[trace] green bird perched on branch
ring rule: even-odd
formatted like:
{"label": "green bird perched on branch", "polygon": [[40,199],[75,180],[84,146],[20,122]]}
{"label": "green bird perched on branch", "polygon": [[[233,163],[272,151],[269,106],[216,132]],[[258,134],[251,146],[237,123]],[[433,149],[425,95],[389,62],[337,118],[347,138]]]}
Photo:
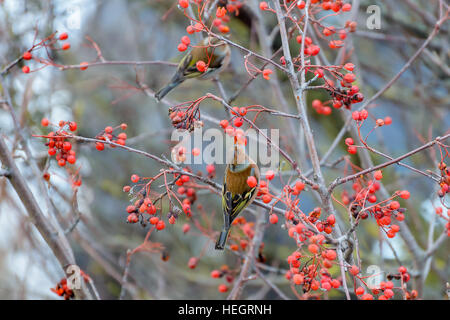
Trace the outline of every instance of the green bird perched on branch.
{"label": "green bird perched on branch", "polygon": [[[230,232],[231,225],[233,221],[240,213],[244,209],[253,201],[257,194],[257,188],[260,176],[259,168],[253,160],[246,155],[242,147],[235,145],[232,163],[227,165],[225,173],[222,191],[222,205],[224,220],[223,228],[219,236],[215,246],[215,250],[223,250]],[[255,186],[250,186],[248,182],[249,177],[253,177],[257,180]]]}
{"label": "green bird perched on branch", "polygon": [[192,50],[185,55],[180,62],[175,73],[169,83],[155,94],[155,98],[159,101],[172,90],[187,79],[196,78],[203,79],[210,79],[214,77],[226,68],[230,61],[231,51],[229,45],[224,41],[213,37],[209,37],[204,39],[198,44],[192,48]]}

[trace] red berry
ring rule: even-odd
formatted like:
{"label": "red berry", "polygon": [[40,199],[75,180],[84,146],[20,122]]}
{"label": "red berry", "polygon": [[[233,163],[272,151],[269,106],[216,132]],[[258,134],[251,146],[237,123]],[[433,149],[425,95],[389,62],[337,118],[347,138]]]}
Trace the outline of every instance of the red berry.
{"label": "red berry", "polygon": [[346,12],[351,11],[352,5],[348,3],[347,3],[343,5],[341,9],[342,11]]}
{"label": "red berry", "polygon": [[272,170],[268,170],[270,171],[267,171],[266,175],[266,179],[268,180],[272,180],[274,178],[275,174]]}
{"label": "red berry", "polygon": [[343,77],[344,82],[351,83],[355,81],[356,79],[355,75],[352,73],[347,73],[344,77],[344,79]]}
{"label": "red berry", "polygon": [[400,192],[400,197],[404,199],[409,199],[410,195],[410,192],[406,190],[404,190]]}
{"label": "red berry", "polygon": [[127,218],[128,222],[131,223],[137,223],[139,220],[138,216],[134,213],[130,214]]}
{"label": "red berry", "polygon": [[326,254],[326,258],[329,260],[334,260],[336,257],[336,252],[333,250],[327,250],[325,256]]}
{"label": "red berry", "polygon": [[319,247],[315,244],[311,244],[308,246],[308,250],[314,254],[317,254],[319,249]]}
{"label": "red berry", "polygon": [[207,68],[206,63],[204,61],[200,60],[196,63],[196,67],[199,72],[205,72]]}
{"label": "red berry", "polygon": [[260,9],[264,11],[265,10],[267,10],[269,6],[268,6],[267,2],[264,1],[259,4]]}
{"label": "red berry", "polygon": [[365,294],[360,298],[363,300],[373,300],[373,296],[370,294]]}
{"label": "red berry", "polygon": [[67,162],[71,163],[69,164],[74,164],[76,161],[76,157],[73,155],[69,155],[67,158]]}
{"label": "red berry", "polygon": [[81,62],[80,65],[80,70],[86,70],[88,68],[88,64],[90,63],[86,62]]}
{"label": "red berry", "polygon": [[68,39],[68,34],[65,32],[64,32],[60,34],[59,39],[60,40],[64,40]]}
{"label": "red berry", "polygon": [[195,30],[193,26],[189,25],[190,26],[186,27],[186,31],[188,34],[192,34],[195,33]]}
{"label": "red berry", "polygon": [[361,117],[359,112],[358,111],[354,111],[352,114],[352,119],[356,121],[361,120]]}
{"label": "red berry", "polygon": [[305,186],[305,184],[303,182],[299,181],[297,181],[295,185],[295,187],[296,191],[300,192],[304,190]]}
{"label": "red berry", "polygon": [[72,146],[71,143],[66,141],[66,142],[63,143],[63,148],[66,152],[67,151],[71,150]]}
{"label": "red berry", "polygon": [[228,286],[224,284],[220,284],[218,288],[219,292],[224,293],[228,291]]}
{"label": "red berry", "polygon": [[95,146],[97,150],[101,151],[104,150],[105,146],[103,143],[97,142],[96,142]]}
{"label": "red berry", "polygon": [[243,119],[239,117],[240,118],[235,118],[234,121],[234,126],[237,127],[241,127],[243,124]]}
{"label": "red berry", "polygon": [[347,150],[350,154],[356,154],[357,152],[357,148],[354,146],[349,146]]}
{"label": "red berry", "polygon": [[329,36],[335,33],[334,28],[335,27],[327,27],[329,28],[324,28],[323,30],[323,34],[328,37]]}
{"label": "red berry", "polygon": [[256,177],[252,176],[250,176],[249,178],[248,176],[247,183],[250,188],[252,188],[256,187],[257,183],[257,181]]}
{"label": "red berry", "polygon": [[348,70],[349,71],[353,71],[355,66],[353,63],[347,63],[344,65],[344,69]]}
{"label": "red berry", "polygon": [[30,60],[32,58],[32,54],[28,51],[23,54],[23,59],[26,60]]}
{"label": "red berry", "polygon": [[270,75],[274,72],[270,69],[265,69],[263,72],[263,78],[267,80],[271,79],[270,78]]}
{"label": "red berry", "polygon": [[210,175],[214,173],[215,171],[215,166],[212,164],[210,164],[206,166],[206,169],[207,171]]}
{"label": "red berry", "polygon": [[352,138],[346,138],[345,140],[345,144],[348,146],[350,146],[354,144],[354,142]]}
{"label": "red berry", "polygon": [[271,214],[269,218],[270,223],[272,224],[276,224],[278,221],[278,216],[275,214]]}
{"label": "red berry", "polygon": [[181,42],[187,46],[190,44],[190,38],[188,36],[184,36],[181,38]]}
{"label": "red berry", "polygon": [[368,115],[368,111],[364,109],[360,112],[360,116],[362,120],[363,120],[367,119]]}
{"label": "red berry", "polygon": [[131,180],[133,183],[137,183],[140,179],[140,177],[138,175],[134,174],[131,176]]}
{"label": "red berry", "polygon": [[384,294],[388,299],[393,297],[394,296],[394,292],[390,289],[386,289],[384,292]]}
{"label": "red berry", "polygon": [[221,127],[225,129],[227,126],[228,128],[229,123],[228,121],[224,119],[225,120],[221,120],[219,124],[220,124]]}
{"label": "red berry", "polygon": [[400,206],[399,202],[395,201],[393,201],[390,203],[390,207],[392,210],[396,210],[400,208]]}
{"label": "red berry", "polygon": [[70,43],[67,42],[63,44],[62,47],[63,50],[67,50],[70,49]]}
{"label": "red berry", "polygon": [[183,8],[184,9],[186,9],[189,5],[189,1],[187,0],[179,0],[178,2],[179,6]]}
{"label": "red berry", "polygon": [[222,273],[218,270],[213,270],[211,273],[211,277],[214,278],[220,278],[221,274]]}
{"label": "red berry", "polygon": [[300,285],[304,283],[304,276],[300,274],[294,274],[293,278],[293,282],[297,285]]}
{"label": "red berry", "polygon": [[156,229],[159,230],[163,230],[165,227],[165,222],[161,220],[156,224]]}
{"label": "red berry", "polygon": [[384,121],[385,125],[390,125],[392,122],[392,118],[388,116],[384,118]]}
{"label": "red berry", "polygon": [[42,118],[41,123],[41,124],[43,127],[47,127],[49,124],[49,120],[46,118]]}
{"label": "red berry", "polygon": [[30,71],[30,70],[29,66],[23,66],[22,68],[22,72],[25,73],[29,73]]}
{"label": "red berry", "polygon": [[72,131],[76,131],[77,129],[77,123],[75,122],[69,122],[69,130]]}
{"label": "red berry", "polygon": [[328,291],[331,290],[331,286],[330,282],[323,282],[321,286],[322,288]]}
{"label": "red berry", "polygon": [[104,132],[105,130],[105,133],[111,134],[113,132],[113,128],[110,126],[106,126]]}
{"label": "red berry", "polygon": [[381,170],[377,170],[376,172],[375,170],[374,177],[376,180],[381,180],[383,177],[382,172]]}
{"label": "red berry", "polygon": [[190,269],[194,269],[197,265],[198,261],[198,258],[194,257],[191,257],[188,262],[188,266]]}
{"label": "red berry", "polygon": [[183,43],[180,43],[177,48],[179,50],[177,51],[183,52],[183,51],[187,50],[187,45]]}
{"label": "red berry", "polygon": [[159,218],[154,216],[155,217],[151,217],[149,220],[150,224],[154,225],[158,223],[159,222]]}
{"label": "red berry", "polygon": [[350,273],[355,276],[360,272],[358,267],[356,265],[352,265],[352,266],[349,270]]}
{"label": "red berry", "polygon": [[335,217],[332,213],[332,215],[328,216],[327,221],[327,223],[331,224],[329,225],[334,225],[336,221]]}

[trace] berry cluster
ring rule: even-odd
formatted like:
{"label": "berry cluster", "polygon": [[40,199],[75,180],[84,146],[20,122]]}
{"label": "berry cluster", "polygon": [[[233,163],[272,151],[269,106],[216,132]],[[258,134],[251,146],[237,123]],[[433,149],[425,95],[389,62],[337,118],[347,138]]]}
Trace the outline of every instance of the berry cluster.
{"label": "berry cluster", "polygon": [[[329,291],[333,288],[336,289],[341,286],[341,280],[332,278],[330,273],[327,269],[331,268],[335,264],[332,262],[336,259],[337,255],[335,251],[330,249],[326,249],[322,245],[325,238],[321,235],[310,237],[309,242],[308,249],[312,255],[304,255],[297,250],[287,257],[290,268],[285,275],[286,279],[291,280],[296,285],[301,285],[304,293],[307,293],[311,291],[316,291],[320,288],[325,291]],[[308,258],[304,261],[303,263],[302,258]]]}
{"label": "berry cluster", "polygon": [[192,131],[197,127],[203,127],[203,123],[200,119],[200,112],[199,105],[206,97],[204,96],[192,102],[183,103],[174,107],[170,107],[168,111],[169,117],[172,122],[172,126],[176,129],[183,129],[187,130]]}
{"label": "berry cluster", "polygon": [[[158,209],[148,195],[149,191],[145,185],[137,194],[136,198],[133,205],[129,205],[126,209],[128,215],[127,219],[128,223],[135,223],[140,222],[142,226],[146,227],[147,222],[151,224],[156,226],[157,230],[161,230],[165,228],[165,224],[163,220],[156,216]],[[123,189],[124,192],[132,194],[134,193],[133,189],[140,185],[135,185],[133,188],[129,186],[124,186]],[[136,184],[142,179],[136,174],[131,175],[131,181]],[[151,216],[146,219],[144,218],[144,214]]]}
{"label": "berry cluster", "polygon": [[241,128],[244,122],[244,117],[248,111],[248,107],[233,107],[231,113],[232,117],[228,120],[224,119],[220,121],[220,125],[228,136],[235,138],[237,143],[241,145],[246,145],[247,141],[244,131]]}
{"label": "berry cluster", "polygon": [[316,99],[312,101],[312,106],[318,114],[326,115],[330,115],[332,111],[330,107],[324,105],[320,100]]}
{"label": "berry cluster", "polygon": [[238,10],[242,5],[239,1],[239,7],[233,5],[227,6],[227,8],[219,6],[216,11],[216,17],[213,21],[213,26],[217,28],[221,33],[228,33],[230,30],[229,26],[225,25],[230,21],[230,17],[227,14],[227,9],[228,7],[230,13],[234,12],[238,15]]}
{"label": "berry cluster", "polygon": [[[406,290],[406,283],[410,281],[410,276],[408,272],[406,267],[402,266],[398,267],[398,273],[394,274],[387,274],[386,278],[389,281],[381,281],[378,287],[369,287],[364,281],[364,277],[360,276],[358,267],[354,265],[349,269],[350,273],[357,278],[368,288],[368,292],[361,286],[355,288],[355,294],[362,300],[373,300],[374,296],[378,296],[377,299],[380,300],[388,300],[394,297],[394,289],[401,289],[404,293],[405,299],[412,300],[417,298],[418,294],[416,290],[413,290],[410,292]],[[401,280],[402,287],[396,288],[392,280]]]}
{"label": "berry cluster", "polygon": [[435,211],[438,216],[446,221],[445,228],[447,232],[447,236],[450,237],[450,209],[447,209],[447,216],[446,218],[443,214],[443,210],[442,207],[437,207],[435,210]]}
{"label": "berry cluster", "polygon": [[[50,132],[46,137],[48,138],[48,142],[44,145],[48,146],[48,154],[51,156],[55,156],[59,166],[64,167],[67,163],[71,164],[75,164],[76,160],[76,152],[72,148],[72,143],[66,140],[69,135],[68,130],[72,131],[72,132],[77,130],[77,123],[73,122],[63,121],[61,120],[58,125],[58,130]],[[46,117],[41,120],[41,126],[47,127],[50,123]]]}
{"label": "berry cluster", "polygon": [[[166,183],[166,192],[155,197],[151,192],[151,184],[161,176],[165,176],[166,172],[161,172],[153,178],[142,178],[135,174],[131,175],[131,182],[136,184],[132,187],[128,185],[123,187],[123,191],[134,196],[134,203],[126,208],[128,215],[127,222],[134,223],[140,222],[144,227],[149,223],[155,226],[157,230],[163,230],[165,227],[165,223],[161,218],[156,215],[159,210],[161,214],[161,209],[156,207],[156,202],[161,200],[167,194],[174,196],[180,205],[181,209],[173,203],[169,195],[170,205],[170,209],[168,213],[168,220],[170,224],[175,224],[180,214],[184,213],[188,217],[192,216],[191,206],[198,199],[194,188],[195,184],[191,183],[189,175],[185,174],[173,173],[174,180],[172,183],[178,186],[177,193],[174,193]],[[189,231],[190,226],[186,225],[183,230],[185,233]],[[148,183],[138,183],[144,180],[149,180]],[[143,214],[148,214],[150,217],[146,219]],[[190,172],[190,168],[185,168],[185,172]],[[181,196],[182,200],[178,197]]]}
{"label": "berry cluster", "polygon": [[[67,283],[67,279],[63,278],[56,286],[55,288],[50,288],[51,291],[55,293],[59,296],[64,297],[65,300],[73,299],[74,297],[74,293],[72,289],[70,289]],[[85,282],[89,282],[91,280],[88,274],[87,274],[82,270],[80,270],[80,275],[83,279]]]}
{"label": "berry cluster", "polygon": [[[235,274],[227,265],[223,265],[219,270],[213,270],[210,274],[212,278],[217,279],[224,278],[228,284],[233,282],[235,278]],[[227,284],[220,284],[218,287],[218,291],[222,293],[223,293],[227,292],[229,288]]]}
{"label": "berry cluster", "polygon": [[[114,135],[114,131],[119,129],[124,130],[128,129],[127,128],[127,124],[123,123],[121,125],[114,127],[108,126],[99,134],[95,137],[96,139],[106,141],[112,142],[120,145],[125,146],[127,137],[126,133],[122,132],[116,135]],[[97,142],[96,141],[95,146],[97,150],[102,151],[105,149],[105,144],[101,142]],[[117,147],[115,146],[110,144],[111,149]]]}
{"label": "berry cluster", "polygon": [[[53,33],[50,37],[46,39],[35,45],[29,50],[27,51],[22,54],[22,58],[24,61],[28,61],[34,58],[32,54],[32,51],[37,49],[41,47],[48,47],[52,49],[57,49],[53,46],[58,40],[63,41],[68,39],[68,33],[64,32],[60,34],[58,38],[55,38]],[[66,50],[70,49],[70,43],[68,42],[64,42],[59,49]],[[25,73],[30,73],[31,71],[29,66],[25,64],[22,68],[22,72]],[[38,57],[34,60],[41,62],[42,62]]]}
{"label": "berry cluster", "polygon": [[55,288],[50,288],[51,291],[55,293],[59,296],[64,297],[64,300],[68,300],[74,298],[74,294],[73,290],[69,289],[68,285],[67,284],[67,279],[65,278],[63,278],[56,286]]}
{"label": "berry cluster", "polygon": [[439,169],[441,174],[440,187],[441,187],[439,191],[438,192],[439,197],[443,198],[447,193],[450,193],[450,170],[444,162],[440,162],[438,166]]}
{"label": "berry cluster", "polygon": [[397,191],[393,197],[384,201],[374,204],[378,201],[376,193],[380,188],[380,184],[377,180],[382,180],[382,172],[377,170],[374,174],[375,181],[371,180],[368,181],[364,187],[364,181],[358,181],[352,184],[353,193],[350,195],[348,191],[346,190],[342,193],[341,200],[344,205],[349,205],[349,208],[354,218],[363,220],[367,219],[370,213],[376,219],[377,223],[386,233],[389,238],[393,238],[400,229],[398,225],[392,223],[392,218],[394,218],[398,221],[403,221],[406,209],[401,207],[398,201],[392,200],[396,197],[399,197],[403,199],[409,199],[410,195],[409,191],[405,190],[401,191]]}

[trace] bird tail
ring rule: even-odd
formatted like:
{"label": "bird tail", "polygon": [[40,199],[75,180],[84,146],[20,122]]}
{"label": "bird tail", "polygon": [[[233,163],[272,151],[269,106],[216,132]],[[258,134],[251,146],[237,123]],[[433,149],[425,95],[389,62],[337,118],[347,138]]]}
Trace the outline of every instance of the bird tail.
{"label": "bird tail", "polygon": [[183,78],[182,80],[177,73],[166,86],[161,89],[155,94],[155,98],[159,101],[163,99],[169,92],[183,82]]}
{"label": "bird tail", "polygon": [[230,227],[226,228],[224,227],[217,240],[215,247],[216,250],[224,250],[228,236],[230,232]]}

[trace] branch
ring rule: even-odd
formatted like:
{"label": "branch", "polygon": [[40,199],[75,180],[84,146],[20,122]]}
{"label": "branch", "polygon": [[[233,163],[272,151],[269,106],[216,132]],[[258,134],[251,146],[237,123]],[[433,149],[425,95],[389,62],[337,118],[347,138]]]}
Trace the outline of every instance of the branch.
{"label": "branch", "polygon": [[251,242],[248,250],[245,256],[244,264],[243,265],[238,279],[236,280],[233,288],[227,299],[228,300],[236,300],[240,298],[241,294],[247,278],[251,270],[251,266],[255,263],[255,258],[261,244],[264,233],[264,228],[266,219],[266,215],[264,215],[260,212],[258,212],[258,217],[256,223],[254,236]]}
{"label": "branch", "polygon": [[[67,277],[71,277],[72,273],[67,273],[67,267],[71,265],[76,265],[74,255],[67,239],[62,233],[56,231],[56,230],[47,220],[27,184],[27,183],[17,167],[11,154],[4,140],[3,136],[0,136],[0,160],[2,161],[3,165],[7,167],[10,173],[8,178],[28,213],[31,221],[35,226],[54,254]],[[84,285],[84,281],[81,281],[81,289],[74,289],[74,292],[79,299],[92,299],[91,294]]]}
{"label": "branch", "polygon": [[399,162],[404,159],[409,157],[421,151],[431,147],[437,143],[445,140],[450,137],[450,133],[442,137],[438,137],[422,146],[411,151],[397,158],[393,159],[389,161],[376,166],[371,167],[356,173],[343,178],[337,178],[328,188],[329,192],[332,192],[333,189],[339,185],[344,183],[355,179],[361,176],[372,172],[386,167]]}
{"label": "branch", "polygon": [[360,110],[364,109],[388,90],[400,77],[411,65],[419,56],[428,45],[438,32],[442,24],[447,20],[448,16],[448,9],[445,14],[441,19],[437,21],[432,32],[430,34],[426,40],[422,45],[416,52],[406,63],[396,75],[382,88],[374,95],[363,104],[359,109]]}

